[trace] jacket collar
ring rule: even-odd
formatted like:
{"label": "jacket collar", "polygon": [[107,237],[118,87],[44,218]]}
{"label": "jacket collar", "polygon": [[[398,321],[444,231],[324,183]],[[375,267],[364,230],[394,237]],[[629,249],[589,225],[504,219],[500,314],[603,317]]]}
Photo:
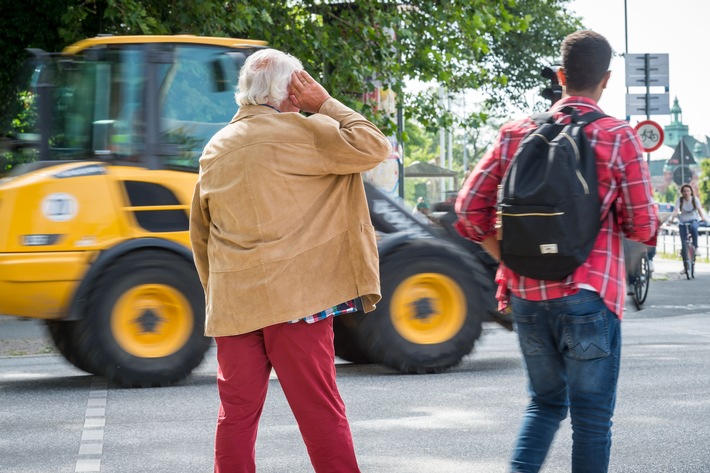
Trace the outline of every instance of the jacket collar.
{"label": "jacket collar", "polygon": [[247,105],[240,107],[230,123],[231,124],[249,117],[271,114],[276,114],[281,112],[269,106],[253,105]]}

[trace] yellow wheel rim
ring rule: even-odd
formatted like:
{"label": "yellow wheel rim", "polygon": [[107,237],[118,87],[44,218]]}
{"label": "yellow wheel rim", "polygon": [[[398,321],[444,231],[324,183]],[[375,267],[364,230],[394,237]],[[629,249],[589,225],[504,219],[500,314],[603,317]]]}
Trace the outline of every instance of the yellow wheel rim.
{"label": "yellow wheel rim", "polygon": [[187,343],[193,329],[193,314],[191,306],[187,300],[180,292],[169,286],[160,284],[146,284],[132,288],[120,297],[115,305],[111,315],[111,329],[114,337],[122,349],[134,356],[142,358],[155,358],[168,356],[176,352]]}
{"label": "yellow wheel rim", "polygon": [[407,340],[416,344],[434,344],[446,342],[455,336],[460,330],[464,323],[466,316],[466,301],[463,293],[457,283],[452,279],[442,274],[436,273],[419,273],[404,280],[396,289],[392,297],[390,307],[390,315],[394,326],[398,333]]}

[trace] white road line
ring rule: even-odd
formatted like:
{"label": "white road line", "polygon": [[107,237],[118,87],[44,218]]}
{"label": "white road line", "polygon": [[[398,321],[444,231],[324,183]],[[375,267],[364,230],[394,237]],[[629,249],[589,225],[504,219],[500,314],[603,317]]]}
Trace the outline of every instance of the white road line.
{"label": "white road line", "polygon": [[100,472],[101,457],[103,449],[103,444],[107,396],[107,382],[104,378],[93,377],[85,416],[84,428],[82,432],[81,443],[75,468],[75,472]]}

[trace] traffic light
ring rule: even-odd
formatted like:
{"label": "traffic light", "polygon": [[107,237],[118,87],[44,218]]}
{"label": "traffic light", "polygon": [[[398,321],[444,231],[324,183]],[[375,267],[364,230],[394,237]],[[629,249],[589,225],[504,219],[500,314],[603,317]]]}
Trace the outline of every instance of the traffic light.
{"label": "traffic light", "polygon": [[562,92],[562,86],[559,84],[556,72],[561,66],[552,66],[550,67],[544,67],[541,72],[542,77],[550,81],[550,86],[545,88],[541,92],[541,96],[545,99],[550,101],[550,105],[555,104],[561,98]]}

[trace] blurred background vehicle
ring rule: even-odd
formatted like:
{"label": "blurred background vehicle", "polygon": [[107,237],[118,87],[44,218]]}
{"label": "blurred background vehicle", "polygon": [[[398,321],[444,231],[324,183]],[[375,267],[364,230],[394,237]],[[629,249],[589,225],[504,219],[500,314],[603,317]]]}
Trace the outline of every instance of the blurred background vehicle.
{"label": "blurred background vehicle", "polygon": [[[37,118],[35,129],[18,137],[10,145],[15,152],[38,150],[37,160],[16,167],[0,183],[0,314],[43,319],[58,350],[78,368],[127,386],[167,385],[185,378],[202,360],[211,341],[204,336],[204,294],[193,263],[188,234],[188,215],[202,149],[214,133],[228,124],[235,112],[234,93],[240,67],[250,53],[267,45],[261,41],[179,35],[175,36],[102,36],[79,41],[56,55],[33,49],[27,76],[27,92]],[[395,199],[366,182],[366,191],[378,242],[383,299],[373,314],[353,314],[335,318],[335,347],[337,355],[351,361],[382,363],[405,373],[438,372],[455,365],[474,348],[484,322],[495,321],[512,330],[508,317],[496,311],[494,274],[496,265],[480,246],[460,237],[451,227],[456,218],[450,204],[431,225],[423,224]]]}
{"label": "blurred background vehicle", "polygon": [[674,209],[674,205],[669,203],[659,203],[658,206],[659,218],[661,222],[665,221],[671,216]]}

